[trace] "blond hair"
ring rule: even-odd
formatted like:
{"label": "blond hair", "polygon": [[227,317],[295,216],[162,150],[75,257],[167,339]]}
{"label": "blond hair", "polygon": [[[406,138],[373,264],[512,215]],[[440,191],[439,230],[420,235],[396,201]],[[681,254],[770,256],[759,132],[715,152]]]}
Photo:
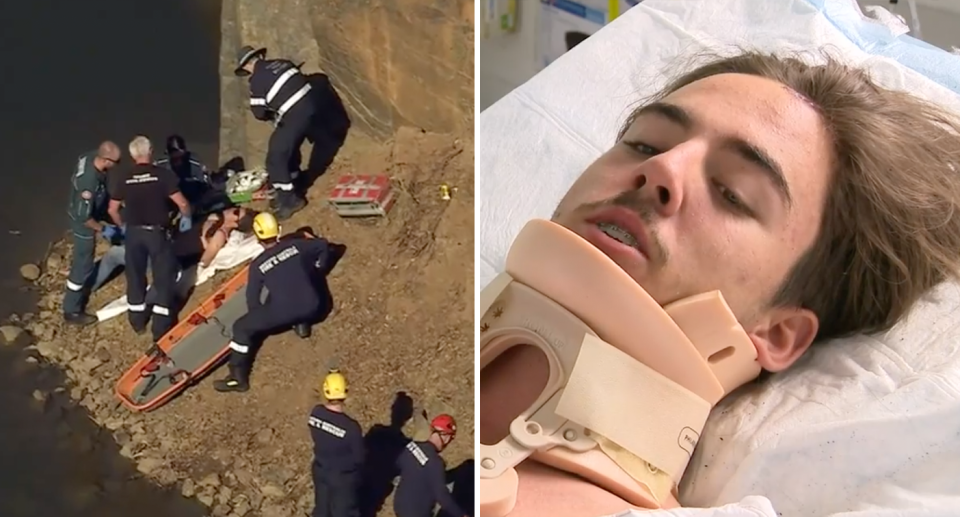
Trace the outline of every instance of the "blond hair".
{"label": "blond hair", "polygon": [[[802,255],[768,304],[774,307],[806,307],[820,318],[819,340],[857,333],[889,330],[930,288],[960,273],[960,118],[944,109],[909,94],[878,86],[864,70],[853,68],[822,52],[818,64],[812,64],[798,56],[783,56],[747,51],[733,57],[717,58],[676,79],[642,104],[656,101],[695,81],[725,73],[747,74],[778,81],[806,98],[819,112],[833,139],[833,169],[819,234],[810,248]],[[632,112],[618,138],[624,134],[640,110]]]}

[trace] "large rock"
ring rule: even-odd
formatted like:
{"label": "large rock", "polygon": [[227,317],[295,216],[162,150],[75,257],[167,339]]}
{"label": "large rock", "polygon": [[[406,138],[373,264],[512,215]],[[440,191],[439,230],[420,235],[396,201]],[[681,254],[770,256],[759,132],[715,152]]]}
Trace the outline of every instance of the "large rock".
{"label": "large rock", "polygon": [[[473,130],[473,18],[474,0],[439,1],[435,0],[329,0],[322,2],[303,0],[223,0],[221,27],[221,91],[221,162],[236,156],[245,156],[249,166],[262,162],[268,126],[255,121],[249,113],[246,80],[233,78],[237,49],[244,44],[268,47],[270,56],[278,56],[304,63],[305,73],[324,72],[337,91],[354,129],[380,140],[387,140],[400,126],[417,126],[433,132],[450,133]],[[330,113],[334,107],[324,106],[325,112]]]}
{"label": "large rock", "polygon": [[4,325],[0,327],[0,344],[7,345],[11,345],[18,344],[28,338],[24,330],[19,327],[12,325]]}
{"label": "large rock", "polygon": [[56,359],[62,347],[63,343],[58,341],[41,341],[36,344],[37,351],[40,355],[48,359]]}
{"label": "large rock", "polygon": [[181,493],[183,497],[188,498],[193,497],[196,493],[196,485],[193,480],[188,478],[189,479],[185,479],[181,487]]}
{"label": "large rock", "polygon": [[31,281],[35,281],[40,278],[41,274],[41,270],[37,265],[33,264],[25,264],[20,267],[20,273],[22,277],[26,280]]}
{"label": "large rock", "polygon": [[229,487],[221,486],[219,491],[216,497],[218,503],[223,504],[228,504],[232,498],[233,492]]}
{"label": "large rock", "polygon": [[216,473],[210,473],[203,478],[199,481],[199,485],[206,487],[216,488],[220,487],[221,483],[220,476]]}
{"label": "large rock", "polygon": [[214,505],[214,495],[207,493],[202,493],[197,496],[197,500],[203,504],[204,506],[211,507]]}
{"label": "large rock", "polygon": [[55,253],[51,253],[46,262],[46,270],[51,273],[55,273],[59,271],[62,265],[63,261],[60,255]]}
{"label": "large rock", "polygon": [[148,476],[156,472],[165,465],[165,461],[162,459],[148,456],[139,459],[137,463],[137,470],[143,474]]}
{"label": "large rock", "polygon": [[249,498],[243,495],[239,495],[233,498],[233,512],[240,517],[244,517],[251,511],[252,507]]}
{"label": "large rock", "polygon": [[267,498],[276,500],[283,499],[287,495],[285,490],[280,486],[273,482],[266,482],[260,486],[260,490],[262,495]]}

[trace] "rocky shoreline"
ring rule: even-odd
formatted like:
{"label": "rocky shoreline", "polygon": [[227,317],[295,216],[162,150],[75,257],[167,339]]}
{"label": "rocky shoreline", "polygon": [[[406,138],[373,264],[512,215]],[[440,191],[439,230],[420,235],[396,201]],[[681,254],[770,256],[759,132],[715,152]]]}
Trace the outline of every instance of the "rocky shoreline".
{"label": "rocky shoreline", "polygon": [[[390,457],[400,452],[392,448],[410,438],[422,439],[428,423],[422,416],[448,412],[457,417],[461,435],[443,455],[449,468],[457,468],[465,482],[455,493],[470,498],[474,431],[472,237],[473,221],[472,142],[462,143],[457,135],[441,135],[407,129],[385,144],[354,136],[310,194],[311,203],[290,225],[310,224],[333,242],[346,244],[348,253],[328,278],[337,310],[304,341],[291,333],[274,336],[258,356],[251,392],[228,397],[215,392],[206,378],[155,412],[143,414],[128,411],[113,394],[116,380],[150,345],[149,335],[135,336],[123,315],[83,329],[62,325],[61,304],[71,251],[69,241],[58,242],[38,264],[23,267],[21,273],[39,295],[37,311],[14,318],[0,328],[0,341],[29,347],[32,359],[64,370],[67,381],[34,397],[80,406],[117,444],[120,454],[134,464],[141,477],[204,504],[209,515],[217,517],[291,517],[308,515],[314,506],[310,467],[312,446],[305,418],[321,399],[317,388],[334,356],[352,381],[348,411],[361,423],[373,452],[365,469],[381,479],[384,499],[375,501],[380,516],[392,517]],[[395,179],[399,200],[387,219],[362,222],[343,219],[324,206],[323,196],[344,172],[381,170]],[[93,295],[87,309],[92,311],[123,295],[125,281],[119,277]],[[225,271],[196,289],[188,305],[199,303],[235,272]],[[416,406],[403,421],[394,422],[392,405],[402,393]],[[460,187],[452,200],[443,200],[436,189],[441,182]],[[98,257],[105,251],[106,242],[99,242]]]}
{"label": "rocky shoreline", "polygon": [[[312,485],[308,473],[298,475],[291,469],[267,468],[258,476],[253,468],[244,468],[242,460],[229,469],[217,468],[198,475],[196,467],[179,468],[165,456],[175,448],[174,438],[165,432],[163,422],[147,421],[150,415],[130,412],[114,394],[114,383],[128,365],[115,359],[108,349],[98,344],[109,322],[78,330],[59,324],[61,291],[56,287],[64,285],[68,267],[69,243],[61,241],[52,246],[41,267],[31,263],[21,267],[21,276],[42,290],[37,312],[11,316],[0,329],[0,343],[7,346],[23,346],[34,353],[25,358],[28,363],[47,363],[62,369],[68,382],[49,391],[35,389],[32,396],[45,411],[60,411],[72,405],[84,408],[92,421],[110,432],[120,449],[120,455],[130,460],[142,476],[161,486],[178,486],[182,497],[196,499],[210,510],[210,517],[291,517],[309,514],[313,507]],[[273,429],[266,428],[256,433],[252,440],[267,446],[274,438]]]}

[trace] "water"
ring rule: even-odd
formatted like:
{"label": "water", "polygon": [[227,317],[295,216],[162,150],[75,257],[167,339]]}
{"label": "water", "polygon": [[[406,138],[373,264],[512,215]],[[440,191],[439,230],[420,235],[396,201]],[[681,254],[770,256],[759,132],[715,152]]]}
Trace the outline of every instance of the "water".
{"label": "water", "polygon": [[[0,174],[6,183],[0,210],[0,287],[5,290],[22,288],[17,271],[21,263],[42,257],[49,241],[66,229],[65,205],[69,189],[69,176],[78,154],[94,148],[102,139],[114,139],[123,149],[136,133],[148,134],[159,148],[168,134],[179,131],[200,154],[215,159],[219,117],[218,72],[219,2],[180,0],[103,0],[93,3],[34,0],[27,2],[5,2],[0,21],[0,48],[5,49],[0,62],[0,150],[5,159]],[[0,296],[0,312],[28,310],[29,296]]]}
{"label": "water", "polygon": [[[0,25],[0,141],[3,160],[0,176],[5,182],[0,211],[0,320],[12,313],[33,312],[33,294],[17,272],[21,264],[40,261],[52,239],[60,238],[66,229],[65,205],[69,189],[69,177],[77,155],[93,148],[103,139],[113,139],[123,148],[138,132],[148,135],[160,149],[166,136],[177,131],[212,166],[216,165],[219,113],[218,59],[219,33],[219,2],[208,0],[102,0],[94,3],[53,0],[31,0],[27,2],[4,2]],[[0,490],[0,515],[7,517],[76,517],[122,515],[190,517],[204,515],[199,506],[136,479],[131,464],[117,454],[117,446],[80,412],[59,401],[66,394],[55,394],[44,403],[33,398],[35,388],[47,392],[63,382],[56,370],[25,362],[27,353],[17,348],[0,350]]]}
{"label": "water", "polygon": [[[178,493],[163,490],[137,476],[133,464],[119,454],[119,447],[108,434],[91,421],[84,411],[74,408],[67,393],[54,393],[54,388],[63,385],[63,373],[51,366],[42,367],[25,361],[29,353],[22,350],[3,348],[0,352],[0,410],[4,412],[0,422],[0,513],[5,517],[106,517],[110,516],[167,517],[200,517],[206,515],[198,501],[183,499]],[[35,399],[32,390],[39,390]]]}

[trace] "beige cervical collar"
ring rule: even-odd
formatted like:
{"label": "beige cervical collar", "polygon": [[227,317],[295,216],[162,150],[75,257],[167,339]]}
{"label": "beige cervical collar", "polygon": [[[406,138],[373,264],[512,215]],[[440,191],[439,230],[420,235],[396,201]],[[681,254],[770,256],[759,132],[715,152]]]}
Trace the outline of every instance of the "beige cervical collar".
{"label": "beige cervical collar", "polygon": [[673,495],[696,445],[711,408],[726,394],[759,375],[756,349],[717,290],[661,306],[607,256],[569,230],[548,221],[534,219],[523,228],[508,253],[505,271],[481,292],[481,369],[509,348],[519,345],[535,345],[547,356],[550,367],[549,383],[535,403],[511,423],[509,435],[498,444],[479,446],[479,517],[505,517],[516,505],[518,477],[514,467],[528,458],[583,477],[641,508],[658,508]]}

